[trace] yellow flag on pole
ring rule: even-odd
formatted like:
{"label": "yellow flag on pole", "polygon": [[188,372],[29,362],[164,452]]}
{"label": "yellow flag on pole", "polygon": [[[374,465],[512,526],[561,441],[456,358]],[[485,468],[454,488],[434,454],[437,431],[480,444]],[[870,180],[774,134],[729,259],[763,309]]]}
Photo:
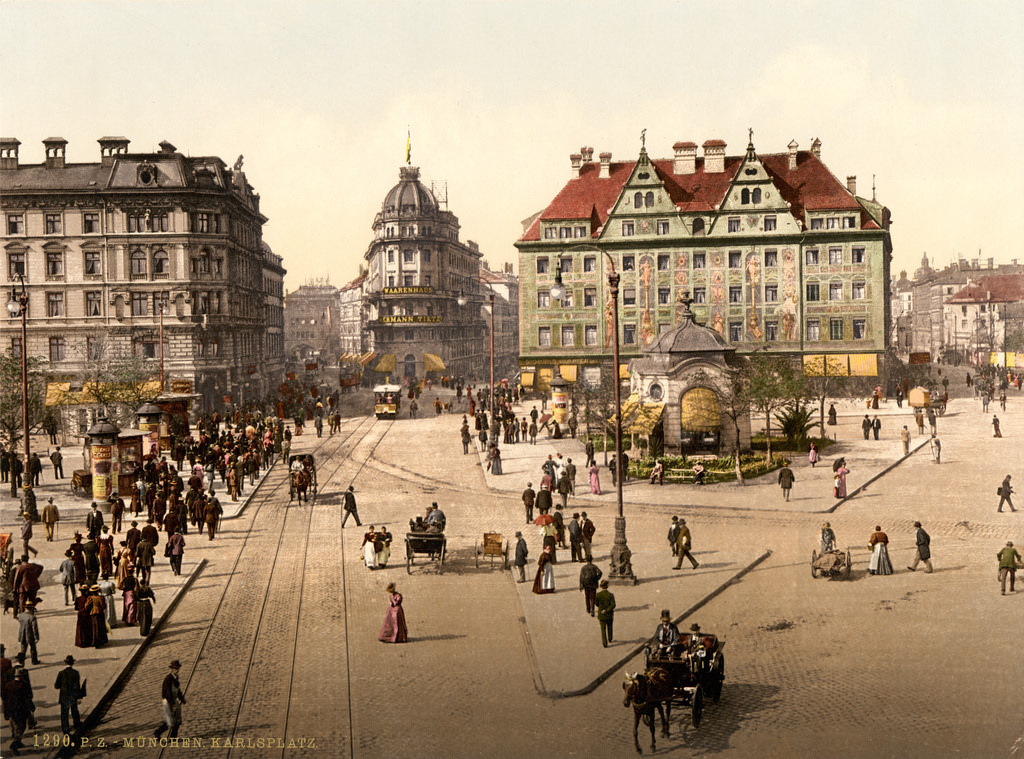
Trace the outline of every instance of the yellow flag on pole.
{"label": "yellow flag on pole", "polygon": [[411,160],[411,132],[407,132],[406,158],[406,163],[409,164]]}

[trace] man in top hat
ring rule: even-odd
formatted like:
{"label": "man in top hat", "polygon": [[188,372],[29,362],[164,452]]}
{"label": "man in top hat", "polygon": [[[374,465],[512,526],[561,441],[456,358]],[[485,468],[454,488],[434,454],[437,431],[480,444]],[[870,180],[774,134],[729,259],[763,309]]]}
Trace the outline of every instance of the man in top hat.
{"label": "man in top hat", "polygon": [[342,529],[350,515],[355,519],[357,526],[361,526],[361,522],[358,513],[356,499],[354,495],[354,486],[350,485],[344,495],[344,499],[343,508],[345,513],[341,525]]}
{"label": "man in top hat", "polygon": [[55,505],[53,497],[49,497],[47,505],[43,509],[41,517],[45,529],[47,542],[53,542],[54,532],[56,524],[60,519],[59,508]]}
{"label": "man in top hat", "polygon": [[659,655],[674,655],[677,653],[676,648],[680,641],[680,634],[677,626],[671,620],[670,610],[666,609],[661,611],[660,623],[656,629],[653,638],[653,642],[658,648]]}
{"label": "man in top hat", "polygon": [[69,718],[73,720],[75,732],[81,730],[81,722],[78,707],[78,701],[86,695],[85,685],[81,680],[79,672],[73,666],[75,661],[73,655],[67,655],[64,661],[67,666],[58,673],[54,686],[59,692],[61,727],[63,734],[71,734]]}
{"label": "man in top hat", "polygon": [[179,728],[182,722],[182,711],[181,706],[186,703],[179,681],[178,676],[181,666],[179,660],[173,660],[169,665],[170,671],[163,681],[162,688],[162,703],[164,719],[164,723],[156,728],[154,735],[158,737],[167,729],[169,738],[177,737]]}

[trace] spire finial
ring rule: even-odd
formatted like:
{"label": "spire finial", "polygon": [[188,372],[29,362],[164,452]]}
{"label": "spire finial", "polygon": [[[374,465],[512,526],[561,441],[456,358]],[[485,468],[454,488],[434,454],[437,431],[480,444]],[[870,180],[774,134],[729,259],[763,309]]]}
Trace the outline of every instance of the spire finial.
{"label": "spire finial", "polygon": [[645,148],[645,140],[646,128],[644,128],[641,132],[641,145],[643,151]]}
{"label": "spire finial", "polygon": [[748,142],[750,146],[752,146],[752,142],[753,130],[752,128],[748,128]]}

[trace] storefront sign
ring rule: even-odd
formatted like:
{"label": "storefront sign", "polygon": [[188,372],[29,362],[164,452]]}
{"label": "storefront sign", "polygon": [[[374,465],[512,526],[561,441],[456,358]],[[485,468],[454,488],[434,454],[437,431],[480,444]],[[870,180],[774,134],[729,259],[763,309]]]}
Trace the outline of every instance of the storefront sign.
{"label": "storefront sign", "polygon": [[410,315],[404,316],[381,316],[378,321],[383,324],[425,323],[439,323],[443,320],[441,316]]}
{"label": "storefront sign", "polygon": [[404,287],[386,287],[381,290],[384,295],[405,295],[428,294],[433,294],[435,289],[431,286],[406,286]]}

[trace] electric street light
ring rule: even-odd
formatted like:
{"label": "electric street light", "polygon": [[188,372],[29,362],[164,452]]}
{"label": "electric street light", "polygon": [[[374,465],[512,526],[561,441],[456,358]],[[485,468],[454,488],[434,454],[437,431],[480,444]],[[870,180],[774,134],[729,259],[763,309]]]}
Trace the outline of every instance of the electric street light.
{"label": "electric street light", "polygon": [[[18,271],[17,275],[21,286],[20,293],[12,286],[11,297],[7,304],[7,308],[12,318],[21,315],[21,343],[20,348],[21,370],[22,413],[24,448],[24,460],[23,477],[31,478],[29,425],[28,414],[27,344],[27,312],[29,299],[25,287],[24,275]],[[11,497],[18,497],[16,479],[12,470],[11,477]],[[12,463],[14,458],[12,445]]]}

